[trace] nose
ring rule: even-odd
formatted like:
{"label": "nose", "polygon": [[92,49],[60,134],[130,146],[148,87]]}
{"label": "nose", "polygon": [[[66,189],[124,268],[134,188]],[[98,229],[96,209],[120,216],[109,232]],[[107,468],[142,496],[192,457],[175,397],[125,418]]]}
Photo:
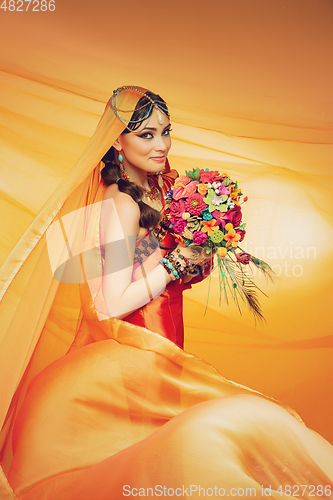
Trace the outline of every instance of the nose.
{"label": "nose", "polygon": [[154,145],[154,149],[159,152],[165,152],[168,148],[166,138],[168,136],[164,136],[160,135],[155,137],[155,141],[156,141]]}

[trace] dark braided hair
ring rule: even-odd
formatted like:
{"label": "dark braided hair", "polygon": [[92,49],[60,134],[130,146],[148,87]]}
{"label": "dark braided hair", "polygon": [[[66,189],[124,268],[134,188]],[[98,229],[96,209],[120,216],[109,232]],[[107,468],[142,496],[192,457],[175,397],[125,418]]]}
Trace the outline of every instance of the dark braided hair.
{"label": "dark braided hair", "polygon": [[[116,152],[112,145],[101,160],[105,165],[101,172],[101,177],[106,185],[111,185],[117,182],[119,191],[123,192],[131,196],[133,200],[137,203],[140,209],[140,213],[139,226],[149,228],[149,238],[163,249],[173,249],[160,244],[153,233],[153,228],[160,222],[161,218],[160,212],[151,207],[143,201],[141,199],[144,194],[144,189],[135,183],[122,178],[119,165],[116,162]],[[135,123],[130,122],[121,134],[130,133],[130,130],[136,130],[141,124],[145,120],[150,117],[154,108],[152,105],[150,114],[147,117],[147,106],[152,103],[147,97],[143,96],[137,103],[131,118]],[[165,102],[160,96],[149,91],[145,94],[155,101],[160,101],[163,107],[164,112],[169,118],[169,113]]]}

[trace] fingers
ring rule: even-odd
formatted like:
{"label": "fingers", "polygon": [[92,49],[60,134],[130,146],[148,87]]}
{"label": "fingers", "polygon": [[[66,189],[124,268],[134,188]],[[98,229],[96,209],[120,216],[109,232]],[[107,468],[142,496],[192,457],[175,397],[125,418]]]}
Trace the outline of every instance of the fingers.
{"label": "fingers", "polygon": [[211,260],[212,256],[211,250],[208,254],[207,252],[207,248],[202,248],[200,252],[198,252],[198,258],[200,258],[200,261],[203,262],[209,262]]}
{"label": "fingers", "polygon": [[194,249],[190,247],[183,247],[179,249],[179,252],[189,259],[192,264],[200,264],[207,263],[211,261],[212,257],[214,257],[214,250],[212,249],[211,248],[209,253],[207,253],[207,247],[205,248],[198,249]]}

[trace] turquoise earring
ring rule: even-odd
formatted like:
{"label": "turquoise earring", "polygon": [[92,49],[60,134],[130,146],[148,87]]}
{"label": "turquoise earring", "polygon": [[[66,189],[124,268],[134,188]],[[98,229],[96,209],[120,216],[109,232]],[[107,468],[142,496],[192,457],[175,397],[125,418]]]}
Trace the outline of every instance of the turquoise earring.
{"label": "turquoise earring", "polygon": [[123,157],[119,152],[118,159],[120,163],[123,161]]}

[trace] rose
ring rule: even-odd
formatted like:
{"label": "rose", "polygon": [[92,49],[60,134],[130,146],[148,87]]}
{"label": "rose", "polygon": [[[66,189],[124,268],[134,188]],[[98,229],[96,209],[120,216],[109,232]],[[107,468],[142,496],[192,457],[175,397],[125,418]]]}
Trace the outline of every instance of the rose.
{"label": "rose", "polygon": [[244,237],[245,237],[246,231],[241,229],[235,229],[235,232],[239,234],[240,234],[241,238],[240,238],[239,242],[243,241]]}
{"label": "rose", "polygon": [[199,185],[198,183],[197,189],[199,193],[200,194],[204,196],[205,195],[206,195],[208,190],[208,186],[206,184],[202,183],[200,183]]}
{"label": "rose", "polygon": [[242,253],[238,253],[236,256],[237,261],[241,263],[241,264],[248,265],[251,260],[251,255],[245,252],[240,252]]}
{"label": "rose", "polygon": [[204,233],[200,231],[195,231],[193,234],[193,243],[196,245],[201,245],[205,242],[207,238],[207,234]]}
{"label": "rose", "polygon": [[181,217],[182,215],[185,211],[185,200],[181,199],[177,200],[173,200],[170,205],[170,212],[173,218],[174,217]]}
{"label": "rose", "polygon": [[179,218],[175,219],[174,220],[174,225],[173,229],[175,233],[182,235],[185,227],[187,224],[188,223],[184,220]]}
{"label": "rose", "polygon": [[[241,224],[242,215],[240,207],[236,206],[233,208],[228,210],[224,215],[223,219],[227,222],[228,222],[232,223],[234,228],[235,228]],[[213,213],[213,217],[214,215],[214,211]]]}

